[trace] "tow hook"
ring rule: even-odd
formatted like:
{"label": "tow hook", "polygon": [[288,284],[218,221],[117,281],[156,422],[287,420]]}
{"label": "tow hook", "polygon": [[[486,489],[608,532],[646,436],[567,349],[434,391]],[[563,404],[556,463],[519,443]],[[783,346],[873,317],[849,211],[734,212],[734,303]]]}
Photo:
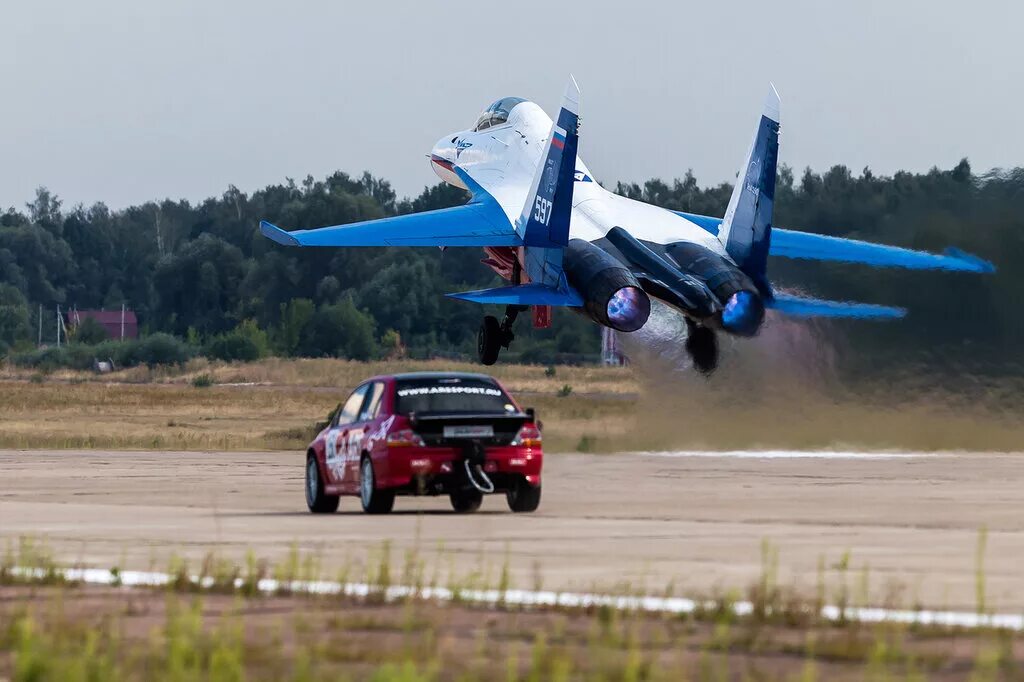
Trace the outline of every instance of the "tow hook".
{"label": "tow hook", "polygon": [[494,485],[483,469],[486,458],[486,451],[484,446],[480,441],[472,440],[465,445],[463,453],[463,463],[468,481],[478,491],[485,494],[493,493],[495,489]]}

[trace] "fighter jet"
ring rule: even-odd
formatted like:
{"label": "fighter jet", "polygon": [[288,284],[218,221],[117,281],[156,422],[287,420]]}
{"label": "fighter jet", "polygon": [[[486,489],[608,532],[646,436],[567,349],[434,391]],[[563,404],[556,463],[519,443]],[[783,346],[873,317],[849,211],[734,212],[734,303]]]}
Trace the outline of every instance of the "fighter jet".
{"label": "fighter jet", "polygon": [[284,246],[321,247],[394,246],[482,247],[487,257],[483,261],[510,284],[496,288],[446,294],[469,302],[505,305],[504,317],[484,316],[478,334],[478,359],[487,366],[495,363],[502,348],[510,348],[516,316],[532,308],[535,326],[547,326],[552,306],[568,307],[619,333],[639,330],[649,319],[652,296],[682,313],[689,329],[684,345],[698,370],[710,374],[718,364],[718,334],[752,337],[761,329],[767,307],[787,315],[888,319],[902,317],[906,310],[887,306],[819,300],[786,294],[773,288],[767,274],[767,256],[859,263],[877,267],[993,272],[991,263],[953,248],[941,255],[773,227],[772,220],[780,131],[780,98],[771,86],[723,218],[667,210],[615,194],[600,185],[577,152],[580,132],[580,90],[571,75],[554,122],[536,103],[517,97],[505,97],[488,106],[471,129],[446,135],[435,144],[429,157],[432,168],[445,183],[467,190],[472,198],[462,206],[343,225],[288,232],[262,220],[261,234]]}

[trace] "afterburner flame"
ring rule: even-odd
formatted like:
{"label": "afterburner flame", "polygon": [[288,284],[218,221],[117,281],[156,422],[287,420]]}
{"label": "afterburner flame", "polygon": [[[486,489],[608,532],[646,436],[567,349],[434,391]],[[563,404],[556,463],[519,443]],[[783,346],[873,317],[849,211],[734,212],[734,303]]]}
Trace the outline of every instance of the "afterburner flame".
{"label": "afterburner flame", "polygon": [[738,335],[749,336],[756,334],[764,318],[764,304],[756,293],[748,291],[738,291],[731,296],[722,311],[722,325],[725,329]]}
{"label": "afterburner flame", "polygon": [[650,314],[651,308],[650,299],[644,291],[637,287],[623,287],[615,292],[607,302],[607,316],[611,327],[619,331],[631,332],[640,329],[646,322]]}

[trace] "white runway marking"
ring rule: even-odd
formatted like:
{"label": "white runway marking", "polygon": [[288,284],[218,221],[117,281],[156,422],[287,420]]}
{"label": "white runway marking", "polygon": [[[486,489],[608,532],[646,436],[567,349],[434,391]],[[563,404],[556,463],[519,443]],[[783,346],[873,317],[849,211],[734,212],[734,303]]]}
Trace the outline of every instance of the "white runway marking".
{"label": "white runway marking", "polygon": [[749,459],[859,459],[868,460],[905,459],[947,457],[957,454],[949,452],[931,453],[907,452],[865,452],[843,451],[799,451],[775,450],[702,451],[643,451],[628,453],[634,455],[642,455],[675,458],[726,458]]}
{"label": "white runway marking", "polygon": [[[414,597],[426,600],[451,601],[457,600],[485,605],[535,606],[581,608],[606,606],[620,610],[684,615],[694,613],[702,603],[687,598],[646,596],[636,597],[564,592],[516,590],[466,590],[455,592],[446,588],[431,587],[419,589],[405,586],[391,586],[382,593],[388,602]],[[881,623],[885,622],[967,628],[971,629],[984,627],[1024,631],[1024,614],[995,614],[959,611],[907,610],[877,608],[847,608],[845,614],[836,605],[825,605],[820,616],[829,621],[845,620],[866,623]],[[257,590],[268,595],[284,590],[295,593],[363,597],[381,593],[380,587],[364,583],[341,583],[325,581],[303,581],[281,582],[271,579],[262,579],[257,584]],[[122,571],[115,575],[106,569],[64,569],[57,572],[67,581],[89,584],[158,587],[165,586],[172,580],[168,574],[155,572]],[[12,574],[25,578],[44,578],[48,576],[46,570],[14,568]],[[732,609],[738,617],[753,613],[753,604],[747,600],[733,603]],[[214,586],[214,579],[193,576],[191,580],[205,590]],[[244,583],[242,579],[235,579],[235,588],[240,589]],[[719,604],[706,604],[710,608],[716,608]]]}

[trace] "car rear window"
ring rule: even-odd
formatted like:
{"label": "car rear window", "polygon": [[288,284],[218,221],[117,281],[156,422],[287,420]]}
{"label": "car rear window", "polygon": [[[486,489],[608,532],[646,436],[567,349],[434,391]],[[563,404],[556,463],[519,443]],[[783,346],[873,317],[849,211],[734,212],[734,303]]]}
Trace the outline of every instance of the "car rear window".
{"label": "car rear window", "polygon": [[485,379],[458,377],[401,379],[396,382],[396,414],[407,414],[414,412],[418,414],[441,413],[447,414],[458,413],[482,414],[515,412],[516,408],[509,396],[494,382]]}

